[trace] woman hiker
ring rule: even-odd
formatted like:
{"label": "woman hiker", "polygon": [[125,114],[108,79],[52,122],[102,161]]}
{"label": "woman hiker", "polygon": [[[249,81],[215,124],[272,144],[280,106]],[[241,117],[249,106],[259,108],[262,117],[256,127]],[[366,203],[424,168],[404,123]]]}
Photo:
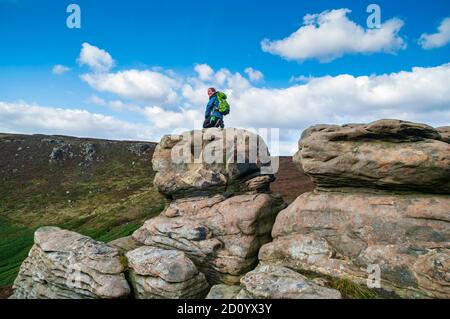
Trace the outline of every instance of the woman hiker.
{"label": "woman hiker", "polygon": [[[202,128],[210,128],[215,127],[220,128],[224,128],[223,113],[219,111],[219,108],[221,101],[226,103],[226,96],[222,93],[218,92],[215,88],[209,88],[208,91],[209,101],[206,107],[205,116],[205,120]],[[224,100],[223,98],[224,95]]]}

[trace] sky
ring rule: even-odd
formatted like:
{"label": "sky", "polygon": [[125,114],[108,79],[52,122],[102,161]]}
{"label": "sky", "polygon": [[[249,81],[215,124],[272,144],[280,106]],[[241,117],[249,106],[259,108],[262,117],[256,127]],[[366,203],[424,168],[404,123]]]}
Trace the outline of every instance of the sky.
{"label": "sky", "polygon": [[[288,0],[266,1],[241,0],[213,1],[70,0],[0,0],[0,132],[35,134],[52,134],[125,140],[159,141],[162,135],[190,130],[201,125],[208,100],[206,89],[212,86],[228,95],[232,110],[225,120],[226,126],[256,130],[270,128],[280,129],[280,144],[272,150],[273,155],[292,155],[297,149],[297,142],[303,130],[314,124],[366,123],[382,118],[394,118],[424,123],[437,127],[450,125],[450,4],[449,0],[409,1],[367,1],[359,0],[337,1],[298,1]],[[80,10],[80,28],[69,28],[66,20],[75,21],[67,9],[70,4],[76,4]],[[376,10],[367,10],[370,4],[376,4]],[[371,14],[380,12],[379,21]]]}

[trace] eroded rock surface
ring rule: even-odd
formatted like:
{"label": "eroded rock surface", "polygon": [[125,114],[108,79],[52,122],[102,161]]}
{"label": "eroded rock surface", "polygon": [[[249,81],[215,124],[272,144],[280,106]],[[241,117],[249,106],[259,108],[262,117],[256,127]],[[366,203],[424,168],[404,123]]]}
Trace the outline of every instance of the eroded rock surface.
{"label": "eroded rock surface", "polygon": [[240,195],[229,198],[219,195],[211,197],[199,197],[175,200],[170,205],[160,216],[149,220],[133,234],[133,239],[142,244],[183,251],[196,263],[200,270],[204,272],[211,283],[224,283],[233,284],[239,281],[240,276],[252,269],[257,261],[259,247],[271,240],[270,234],[276,215],[283,206],[282,199],[270,194],[250,194],[248,195]]}
{"label": "eroded rock surface", "polygon": [[128,296],[130,289],[124,275],[126,265],[120,257],[118,250],[109,246],[82,235],[55,227],[44,227],[37,230],[35,234],[35,243],[30,252],[28,257],[21,266],[19,274],[14,283],[14,294],[11,298],[28,299],[69,299],[102,298],[119,298]]}
{"label": "eroded rock surface", "polygon": [[[36,233],[36,242],[16,281],[16,297],[53,298],[114,298],[126,296],[131,292],[123,274],[126,270],[135,298],[196,298],[205,297],[211,285],[221,283],[233,285],[239,283],[241,277],[257,265],[259,248],[270,241],[273,224],[279,211],[286,207],[281,197],[270,192],[270,183],[274,181],[274,176],[270,171],[271,158],[264,142],[259,136],[243,130],[229,129],[209,129],[201,131],[193,131],[180,135],[163,137],[153,156],[153,168],[157,173],[153,182],[160,192],[173,201],[159,216],[150,219],[131,236],[112,241],[108,245],[99,243],[78,234],[54,228],[44,228]],[[81,289],[65,282],[72,267],[73,262],[81,271]],[[141,154],[149,149],[145,147],[131,150]],[[102,268],[92,261],[97,259]]]}
{"label": "eroded rock surface", "polygon": [[206,298],[207,299],[235,299],[235,298],[239,293],[242,289],[240,286],[236,285],[230,285],[221,284],[217,285],[214,285],[211,289]]}
{"label": "eroded rock surface", "polygon": [[437,130],[426,125],[395,120],[380,120],[370,124],[332,125],[320,125],[309,128],[303,134],[294,160],[307,174],[311,175],[318,187],[315,191],[303,194],[287,208],[279,213],[272,234],[274,240],[260,249],[259,258],[263,264],[282,266],[301,272],[308,272],[350,280],[361,285],[367,285],[368,268],[380,270],[379,283],[382,289],[407,298],[450,298],[450,145],[445,140],[444,128]]}
{"label": "eroded rock surface", "polygon": [[234,129],[207,129],[202,131],[192,131],[179,135],[163,137],[154,154],[153,165],[157,172],[154,182],[160,192],[173,199],[169,206],[159,216],[146,221],[144,225],[133,234],[133,239],[143,245],[151,246],[184,252],[206,276],[211,285],[222,283],[232,285],[238,283],[241,276],[256,267],[259,248],[271,240],[271,231],[276,215],[285,205],[281,197],[270,192],[270,183],[274,181],[273,174],[265,174],[264,159],[269,161],[265,164],[271,164],[267,147],[260,137],[247,131]]}
{"label": "eroded rock surface", "polygon": [[112,241],[108,243],[108,245],[117,248],[121,253],[125,254],[126,252],[134,250],[138,248],[142,245],[133,239],[132,236],[126,236],[128,237],[123,237]]}
{"label": "eroded rock surface", "polygon": [[[279,214],[273,230],[274,241],[261,248],[259,258],[263,261],[286,266],[294,269],[311,271],[336,277],[343,276],[361,284],[366,284],[368,265],[376,264],[381,267],[382,284],[404,296],[421,296],[442,297],[449,292],[449,264],[450,232],[450,196],[410,195],[389,195],[329,192],[315,192],[302,195],[291,205]],[[438,255],[436,263],[422,261],[434,259]],[[432,286],[430,290],[424,282],[429,282]]]}
{"label": "eroded rock surface", "polygon": [[204,275],[198,271],[193,262],[181,251],[168,250],[152,247],[141,247],[137,249],[129,252],[126,255],[131,270],[130,275],[134,288],[135,297],[139,299],[180,299],[203,298],[207,293],[209,286]]}
{"label": "eroded rock surface", "polygon": [[304,171],[313,178],[315,183],[321,188],[344,187],[358,187],[446,194],[450,194],[450,144],[443,141],[438,131],[426,125],[394,120],[382,120],[366,125],[353,125],[347,126],[323,125],[315,126],[305,131],[299,143],[299,151],[294,157],[294,161],[303,167]]}
{"label": "eroded rock surface", "polygon": [[269,265],[260,265],[254,270],[246,274],[241,280],[241,284],[243,288],[236,297],[238,299],[341,299],[341,294],[337,290],[320,286],[316,284],[302,275],[286,267]]}
{"label": "eroded rock surface", "polygon": [[[235,193],[240,191],[261,190],[268,190],[272,179],[271,174],[261,174],[261,166],[270,164],[270,155],[264,141],[259,136],[248,131],[230,128],[223,130],[214,128],[201,131],[193,131],[178,135],[170,135],[164,136],[155,151],[153,158],[153,168],[157,173],[154,180],[154,185],[164,194],[173,198],[178,198],[217,194],[228,192]],[[270,175],[262,179],[261,175]]]}
{"label": "eroded rock surface", "polygon": [[443,126],[445,127],[440,127],[436,129],[440,134],[442,139],[442,141],[447,142],[445,143],[450,143],[450,126]]}

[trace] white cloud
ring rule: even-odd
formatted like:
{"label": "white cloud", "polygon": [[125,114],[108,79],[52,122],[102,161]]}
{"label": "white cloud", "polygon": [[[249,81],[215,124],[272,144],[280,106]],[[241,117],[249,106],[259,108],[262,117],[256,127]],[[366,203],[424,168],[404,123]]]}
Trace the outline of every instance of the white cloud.
{"label": "white cloud", "polygon": [[204,114],[201,109],[189,110],[181,109],[174,111],[166,110],[160,107],[154,106],[156,107],[145,107],[144,113],[147,118],[153,125],[155,127],[159,129],[164,129],[172,133],[176,129],[184,127],[188,130],[192,130],[197,123],[197,127],[202,124],[202,121]]}
{"label": "white cloud", "polygon": [[306,82],[284,88],[258,88],[253,86],[240,74],[224,69],[214,72],[212,80],[206,83],[197,78],[185,78],[185,84],[181,89],[180,97],[183,107],[169,109],[158,106],[146,107],[144,113],[148,121],[156,128],[165,133],[189,130],[201,123],[208,98],[206,92],[208,85],[222,83],[218,88],[228,94],[232,109],[231,114],[224,119],[227,127],[260,128],[280,128],[282,139],[279,150],[285,155],[292,154],[302,130],[314,124],[323,123],[337,124],[370,122],[382,118],[395,118],[425,123],[435,126],[449,125],[450,117],[448,87],[450,80],[450,63],[440,66],[429,68],[416,67],[409,71],[387,74],[357,77],[346,74],[331,76],[301,78]]}
{"label": "white cloud", "polygon": [[201,77],[195,78],[188,78],[184,80],[185,84],[182,86],[181,95],[185,102],[191,105],[197,106],[201,104],[202,108],[208,102],[207,90],[210,86],[214,86],[217,89],[223,91],[229,95],[235,94],[236,96],[247,89],[252,87],[250,82],[238,72],[234,73],[231,72],[227,69],[223,68],[217,71],[212,70],[211,79],[206,81],[201,80]]}
{"label": "white cloud", "polygon": [[194,70],[198,73],[199,77],[199,79],[203,81],[207,81],[211,80],[214,74],[214,71],[209,65],[205,64],[197,64],[196,66],[195,64]]}
{"label": "white cloud", "polygon": [[125,103],[119,100],[113,100],[107,102],[107,106],[114,110],[119,111],[127,111],[138,112],[142,112],[142,109],[139,107],[133,104],[131,104]]}
{"label": "white cloud", "polygon": [[363,27],[348,19],[347,15],[351,12],[349,9],[336,9],[338,10],[325,11],[319,14],[307,15],[304,18],[304,25],[285,39],[272,41],[268,39],[264,39],[261,43],[262,50],[275,55],[279,55],[288,60],[293,60],[302,61],[308,59],[318,59],[323,62],[328,62],[340,57],[345,54],[382,52],[393,53],[406,47],[405,42],[398,34],[404,23],[402,20],[395,18],[388,20],[378,29],[364,29]]}
{"label": "white cloud", "polygon": [[66,66],[58,64],[52,68],[52,73],[56,75],[61,75],[70,71],[70,68]]}
{"label": "white cloud", "polygon": [[310,75],[308,76],[300,75],[298,76],[291,76],[290,80],[289,78],[289,83],[296,83],[301,82],[305,83],[308,82],[314,78]]}
{"label": "white cloud", "polygon": [[116,119],[112,117],[89,112],[85,110],[75,109],[66,109],[49,107],[30,104],[23,102],[12,103],[0,102],[0,132],[11,132],[29,134],[53,134],[112,139],[139,140],[150,140],[154,141],[159,137],[160,133],[153,130],[147,125],[131,123]]}
{"label": "white cloud", "polygon": [[[95,91],[112,93],[122,98],[131,99],[153,103],[162,103],[166,104],[175,103],[178,99],[176,90],[179,86],[178,80],[173,71],[169,70],[165,71],[161,68],[154,68],[151,70],[137,70],[133,69],[116,72],[109,72],[115,63],[110,54],[104,50],[98,48],[87,43],[83,43],[81,52],[78,60],[81,65],[85,64],[89,66],[93,72],[87,73],[80,76],[82,80],[89,84]],[[204,78],[207,74],[208,65],[197,65],[198,69]],[[114,103],[117,107],[122,108],[118,103]]]}
{"label": "white cloud", "polygon": [[450,43],[450,17],[448,17],[443,20],[438,28],[437,32],[433,34],[425,34],[427,33],[422,34],[419,40],[419,44],[423,47],[421,48],[428,50],[442,47]]}
{"label": "white cloud", "polygon": [[208,100],[207,95],[207,90],[209,86],[205,84],[200,82],[201,83],[193,84],[185,84],[182,89],[182,95],[185,100],[189,103],[193,104],[194,105],[201,105],[205,104]]}
{"label": "white cloud", "polygon": [[176,102],[178,97],[175,90],[178,86],[178,82],[174,79],[161,73],[147,70],[142,71],[138,70],[127,70],[114,73],[88,73],[80,76],[87,83],[94,89],[101,92],[107,92],[115,94],[122,98],[131,99],[155,103],[172,103]]}
{"label": "white cloud", "polygon": [[82,48],[77,62],[81,65],[86,65],[92,70],[96,72],[108,72],[114,66],[115,62],[109,53],[104,50],[85,42],[82,44]]}
{"label": "white cloud", "polygon": [[367,76],[355,76],[344,74],[333,76],[292,78],[303,81],[284,88],[256,87],[240,73],[222,69],[209,71],[208,80],[193,68],[195,76],[184,76],[162,70],[156,71],[127,70],[115,73],[89,73],[82,76],[95,90],[108,92],[140,102],[124,102],[120,99],[107,100],[94,94],[88,102],[122,111],[131,111],[148,125],[131,123],[107,116],[76,109],[58,109],[21,103],[0,103],[0,131],[31,133],[49,133],[107,138],[159,140],[163,134],[176,133],[200,127],[208,98],[206,90],[211,85],[228,94],[232,112],[225,119],[226,127],[257,128],[281,128],[280,152],[285,155],[292,155],[302,130],[309,126],[320,123],[339,124],[359,122],[369,122],[382,118],[395,118],[425,123],[435,126],[449,125],[450,117],[448,86],[450,82],[450,63],[439,66],[426,68],[419,67],[396,73]]}
{"label": "white cloud", "polygon": [[107,102],[102,98],[101,98],[96,95],[91,95],[93,96],[90,96],[87,102],[97,105],[102,106],[107,106]]}
{"label": "white cloud", "polygon": [[141,112],[143,111],[140,107],[132,104],[128,104],[123,102],[119,100],[115,100],[107,101],[105,99],[101,98],[96,95],[92,95],[88,100],[89,103],[101,106],[108,107],[116,111],[124,111]]}
{"label": "white cloud", "polygon": [[441,66],[429,68],[416,67],[409,71],[373,76],[361,76],[357,77],[350,75],[328,76],[310,79],[307,83],[282,89],[258,88],[253,87],[240,94],[239,98],[235,99],[233,94],[231,101],[232,111],[228,124],[238,126],[253,125],[259,127],[275,127],[301,130],[311,125],[322,123],[331,123],[368,122],[382,118],[396,118],[423,122],[433,125],[444,125],[450,123],[450,96],[448,92],[448,84],[450,80],[450,63]]}
{"label": "white cloud", "polygon": [[254,82],[258,82],[263,80],[264,78],[264,76],[262,72],[254,69],[250,67],[249,67],[245,69],[245,72],[248,76],[250,80],[250,81]]}
{"label": "white cloud", "polygon": [[275,127],[287,131],[282,150],[293,148],[302,130],[317,123],[332,123],[343,124],[351,122],[369,122],[382,118],[396,118],[427,123],[431,125],[440,126],[450,123],[448,84],[450,80],[450,63],[445,65],[429,68],[416,67],[409,71],[387,74],[358,77],[346,74],[335,76],[293,78],[293,81],[303,81],[285,88],[257,88],[238,72],[233,73],[226,69],[212,70],[211,79],[203,82],[199,77],[179,77],[178,82],[185,84],[173,89],[179,97],[177,103],[164,105],[154,105],[145,107],[142,112],[152,126],[165,133],[178,131],[182,128],[191,129],[203,120],[204,109],[208,99],[206,91],[210,84],[227,93],[232,109],[231,115],[225,118],[226,125],[234,127]]}

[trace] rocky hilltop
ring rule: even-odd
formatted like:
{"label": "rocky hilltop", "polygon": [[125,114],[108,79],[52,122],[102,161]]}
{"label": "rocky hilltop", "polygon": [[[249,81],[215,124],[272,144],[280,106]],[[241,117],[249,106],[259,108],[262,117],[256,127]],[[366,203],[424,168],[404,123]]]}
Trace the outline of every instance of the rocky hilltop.
{"label": "rocky hilltop", "polygon": [[150,163],[157,143],[134,141],[118,141],[64,136],[0,134],[0,298],[11,293],[9,289],[3,290],[4,287],[10,287],[17,275],[20,266],[33,244],[35,230],[42,226],[57,226],[87,235],[97,240],[108,241],[128,235],[141,226],[144,221],[150,217],[159,214],[165,206],[166,200],[153,186],[154,172]]}
{"label": "rocky hilltop", "polygon": [[[6,298],[12,294],[11,286],[18,273],[19,268],[33,245],[35,230],[42,226],[50,225],[77,232],[105,242],[130,235],[151,217],[159,214],[165,207],[167,200],[152,186],[155,175],[151,163],[157,143],[137,141],[116,141],[64,136],[34,135],[0,134],[0,225],[0,299]],[[276,181],[270,185],[277,192],[289,203],[302,193],[313,189],[310,178],[296,169],[291,157],[281,157]]]}
{"label": "rocky hilltop", "polygon": [[[277,213],[286,206],[280,196],[271,193],[270,184],[274,179],[274,175],[262,173],[262,165],[258,154],[269,154],[264,142],[253,145],[233,143],[237,139],[259,139],[255,134],[242,130],[222,130],[214,129],[191,133],[194,139],[187,139],[191,135],[165,136],[158,145],[153,156],[153,168],[156,173],[154,183],[158,190],[171,201],[164,211],[158,216],[150,219],[131,236],[111,242],[109,246],[80,235],[56,228],[46,228],[38,230],[35,235],[35,244],[15,281],[13,298],[64,298],[72,296],[92,298],[105,298],[124,297],[132,290],[134,298],[192,298],[205,297],[211,285],[219,283],[238,284],[241,276],[254,268],[258,261],[257,257],[260,247],[271,240],[270,235]],[[213,144],[226,146],[235,160],[207,163],[205,155]],[[190,159],[174,163],[172,153],[175,146],[185,146]],[[258,156],[254,162],[247,159],[237,163],[237,153],[250,154],[253,150]],[[80,280],[66,281],[67,274],[72,274],[74,267],[82,269]],[[126,271],[128,280],[128,290],[116,280],[123,277]],[[122,269],[117,265],[119,252],[128,267]],[[73,249],[84,242],[91,248],[85,250]],[[104,292],[113,286],[118,292],[108,295]],[[105,274],[111,278],[106,280]]]}
{"label": "rocky hilltop", "polygon": [[[13,298],[239,298],[330,298],[365,297],[450,298],[450,292],[450,231],[449,227],[450,213],[450,146],[444,128],[437,130],[425,125],[393,120],[382,120],[366,125],[314,126],[303,133],[295,159],[296,165],[312,178],[317,186],[315,190],[301,195],[289,206],[270,189],[275,177],[266,170],[268,164],[263,157],[268,152],[265,143],[229,143],[237,140],[250,141],[259,138],[244,130],[229,129],[225,130],[211,129],[163,137],[153,153],[154,184],[169,203],[160,215],[149,219],[131,235],[106,244],[72,232],[53,227],[40,228],[35,234],[35,242],[15,281]],[[218,145],[224,145],[228,155],[215,157],[215,162],[204,157],[213,153]],[[228,161],[241,153],[246,154],[244,162]],[[259,154],[252,161],[247,154]]]}

